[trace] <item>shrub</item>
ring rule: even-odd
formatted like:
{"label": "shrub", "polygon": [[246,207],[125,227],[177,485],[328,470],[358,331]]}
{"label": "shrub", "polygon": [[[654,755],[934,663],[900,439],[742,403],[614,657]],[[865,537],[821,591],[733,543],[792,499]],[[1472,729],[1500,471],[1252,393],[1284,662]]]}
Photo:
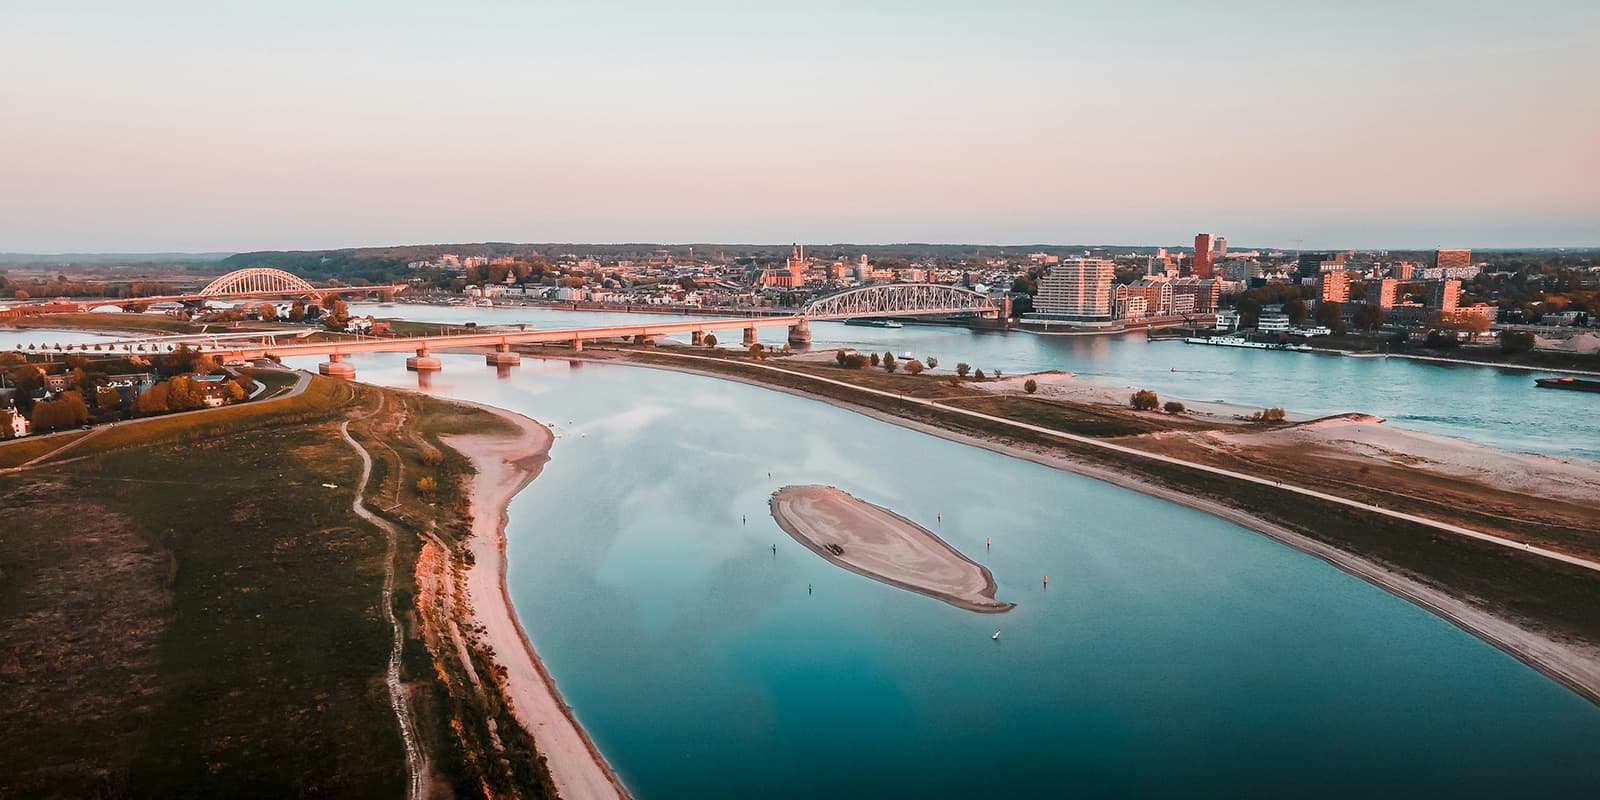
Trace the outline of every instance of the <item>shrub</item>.
{"label": "shrub", "polygon": [[435,466],[441,463],[443,459],[442,451],[437,448],[430,445],[424,445],[421,454],[421,459],[424,464],[431,466]]}
{"label": "shrub", "polygon": [[703,340],[705,348],[716,348],[718,340],[715,334],[707,333]]}
{"label": "shrub", "polygon": [[861,354],[860,353],[841,353],[841,357],[839,360],[840,365],[848,369],[859,370],[865,368],[869,362],[868,357]]}
{"label": "shrub", "polygon": [[1508,330],[1501,333],[1500,341],[1502,354],[1516,354],[1531,351],[1535,344],[1535,336],[1532,332],[1526,331]]}
{"label": "shrub", "polygon": [[926,360],[926,364],[928,368],[938,368],[938,358],[930,356]]}
{"label": "shrub", "polygon": [[1164,404],[1163,409],[1170,414],[1180,414],[1185,412],[1185,407],[1183,403],[1175,401],[1169,401]]}
{"label": "shrub", "polygon": [[975,380],[986,380],[986,376],[983,370],[979,369],[974,372],[973,376]]}
{"label": "shrub", "polygon": [[1281,408],[1270,408],[1257,412],[1251,417],[1252,421],[1267,423],[1273,423],[1282,422],[1285,417],[1285,411]]}
{"label": "shrub", "polygon": [[759,343],[752,343],[749,348],[749,354],[754,358],[758,360],[764,359],[766,355],[764,347]]}
{"label": "shrub", "polygon": [[1141,389],[1135,392],[1130,399],[1130,404],[1133,409],[1144,411],[1150,411],[1155,410],[1161,406],[1157,395],[1153,391]]}
{"label": "shrub", "polygon": [[416,482],[415,487],[418,494],[425,496],[431,496],[436,492],[438,487],[437,482],[433,477],[427,476],[419,478]]}
{"label": "shrub", "polygon": [[964,362],[959,362],[956,367],[957,376],[966,377],[969,373],[971,369],[970,365]]}
{"label": "shrub", "polygon": [[924,365],[919,360],[913,359],[906,362],[905,366],[905,370],[908,374],[917,375],[924,371]]}
{"label": "shrub", "polygon": [[873,366],[879,366],[880,362],[880,356],[876,353],[872,353],[870,356],[870,364]]}
{"label": "shrub", "polygon": [[1032,378],[1029,378],[1024,382],[1023,387],[1024,391],[1029,394],[1033,394],[1037,391],[1038,387],[1036,380]]}

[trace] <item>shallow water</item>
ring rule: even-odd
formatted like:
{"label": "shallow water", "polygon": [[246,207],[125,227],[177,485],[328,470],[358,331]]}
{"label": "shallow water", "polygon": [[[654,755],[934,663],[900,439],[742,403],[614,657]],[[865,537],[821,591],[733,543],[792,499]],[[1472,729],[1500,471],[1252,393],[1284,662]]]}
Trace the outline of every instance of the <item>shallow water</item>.
{"label": "shallow water", "polygon": [[[750,386],[655,370],[528,359],[501,379],[476,356],[446,356],[431,391],[507,407],[553,425],[558,435],[545,472],[511,504],[508,587],[518,614],[564,695],[626,783],[642,798],[882,796],[956,797],[1107,796],[1574,796],[1600,785],[1600,708],[1427,612],[1301,553],[1216,518],[1099,482],[920,434],[818,403]],[[994,572],[1000,598],[1020,604],[1006,615],[977,615],[837,569],[789,539],[768,516],[766,497],[781,485],[832,484],[923,524]],[[352,358],[363,381],[413,387],[401,354]]]}

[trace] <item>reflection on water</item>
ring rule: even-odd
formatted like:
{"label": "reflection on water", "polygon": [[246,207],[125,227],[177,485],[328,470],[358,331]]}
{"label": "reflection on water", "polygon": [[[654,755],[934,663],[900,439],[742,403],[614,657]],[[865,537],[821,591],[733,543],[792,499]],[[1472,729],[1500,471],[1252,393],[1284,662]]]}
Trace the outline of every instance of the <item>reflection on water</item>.
{"label": "reflection on water", "polygon": [[[503,380],[476,356],[445,356],[432,391],[518,410],[553,426],[551,463],[512,506],[509,533],[510,593],[532,639],[578,716],[637,795],[650,798],[1166,796],[1548,795],[1577,793],[1600,782],[1600,709],[1436,617],[1309,557],[1222,521],[1098,482],[923,435],[811,401],[753,387],[662,371],[529,358]],[[765,502],[776,487],[827,483],[911,518],[994,571],[1000,598],[1020,604],[1000,618],[976,615],[836,569],[794,542],[771,521]],[[410,387],[402,355],[354,358],[364,380]]]}

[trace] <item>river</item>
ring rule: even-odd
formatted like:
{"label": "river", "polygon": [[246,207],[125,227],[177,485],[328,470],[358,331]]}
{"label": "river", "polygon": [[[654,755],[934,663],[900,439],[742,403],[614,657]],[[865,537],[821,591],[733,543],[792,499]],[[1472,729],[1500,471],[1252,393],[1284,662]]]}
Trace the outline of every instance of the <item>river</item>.
{"label": "river", "polygon": [[[519,616],[566,699],[628,785],[642,798],[1169,796],[1577,796],[1600,785],[1600,709],[1445,621],[1313,558],[1216,518],[1096,481],[900,428],[818,402],[715,379],[612,365],[528,359],[502,379],[477,356],[447,355],[430,391],[512,409],[553,425],[557,435],[546,471],[511,505],[508,533],[509,592]],[[992,570],[1011,613],[980,616],[834,568],[787,537],[769,517],[765,500],[781,485],[832,484],[922,524]],[[399,354],[353,357],[361,380],[406,388],[418,385]]]}
{"label": "river", "polygon": [[[943,369],[964,361],[987,372],[1070,371],[1089,381],[1114,386],[1133,386],[1191,400],[1218,400],[1316,415],[1359,412],[1376,415],[1402,427],[1462,438],[1504,449],[1600,460],[1600,398],[1583,393],[1535,389],[1533,378],[1547,373],[1410,360],[1262,351],[1188,345],[1178,341],[1147,341],[1143,333],[1114,336],[1050,336],[1017,331],[1002,333],[943,326],[910,325],[895,330],[823,322],[812,324],[813,347],[849,346],[866,351],[936,357]],[[493,324],[525,323],[539,328],[638,323],[652,319],[673,320],[691,318],[618,312],[571,312],[534,308],[479,308],[422,305],[356,306],[358,313],[437,322]],[[762,340],[772,345],[784,341],[783,328],[763,329]]]}

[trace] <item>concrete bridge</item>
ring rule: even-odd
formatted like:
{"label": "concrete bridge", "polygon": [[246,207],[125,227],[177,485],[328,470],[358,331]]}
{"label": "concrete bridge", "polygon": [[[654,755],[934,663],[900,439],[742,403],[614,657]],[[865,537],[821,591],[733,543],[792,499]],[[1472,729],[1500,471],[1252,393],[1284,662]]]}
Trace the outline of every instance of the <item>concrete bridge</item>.
{"label": "concrete bridge", "polygon": [[687,321],[580,328],[488,332],[475,334],[315,342],[282,345],[253,342],[223,342],[205,351],[224,358],[253,359],[270,355],[285,358],[326,355],[329,360],[318,367],[321,374],[340,377],[354,377],[355,369],[344,356],[363,353],[415,352],[406,362],[408,370],[423,372],[441,369],[440,361],[431,354],[437,350],[485,347],[497,348],[486,356],[486,363],[492,366],[507,366],[520,363],[521,357],[511,347],[524,344],[567,344],[575,351],[581,351],[586,340],[628,338],[642,344],[660,336],[689,333],[694,344],[702,344],[707,333],[736,330],[742,331],[742,343],[746,346],[756,343],[760,328],[783,327],[788,329],[791,341],[809,341],[809,331],[805,317],[776,317]]}

